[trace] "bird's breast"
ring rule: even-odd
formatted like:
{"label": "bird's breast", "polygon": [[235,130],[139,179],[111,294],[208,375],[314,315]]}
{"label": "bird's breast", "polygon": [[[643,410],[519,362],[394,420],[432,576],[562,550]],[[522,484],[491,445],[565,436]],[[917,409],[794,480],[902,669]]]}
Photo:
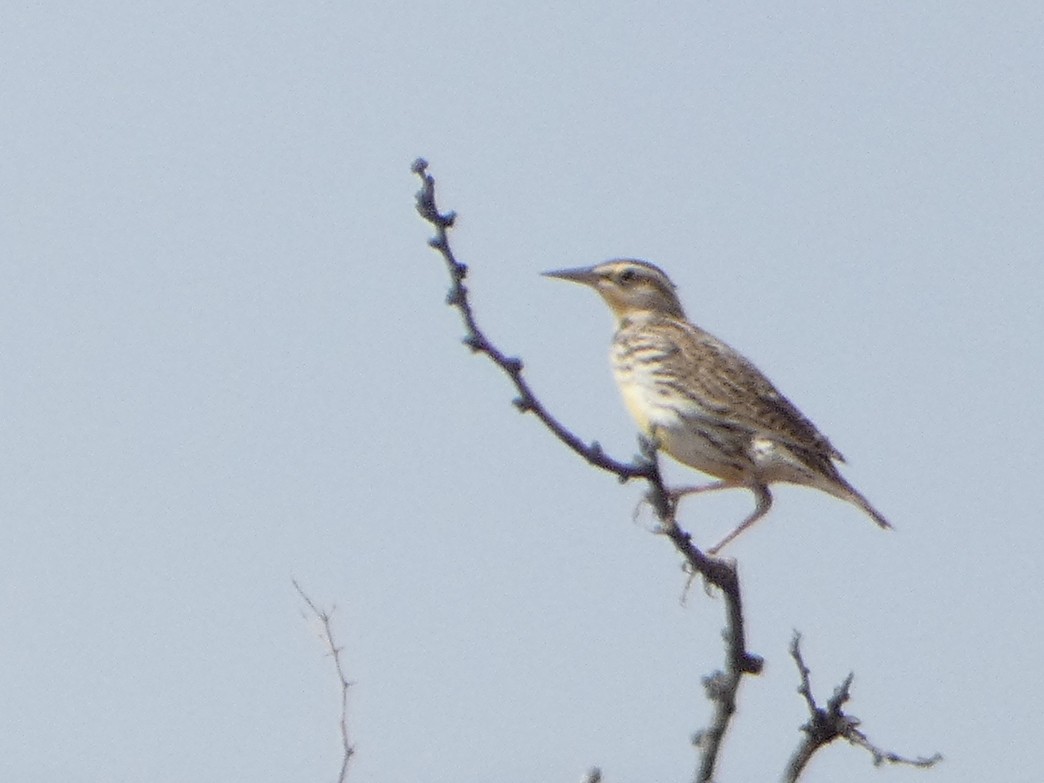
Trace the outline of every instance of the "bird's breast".
{"label": "bird's breast", "polygon": [[684,384],[664,367],[663,360],[666,355],[662,348],[643,350],[621,345],[619,340],[612,353],[614,375],[626,407],[644,435],[655,440],[663,452],[684,464],[725,480],[739,480],[749,466],[744,452],[750,438],[747,434],[735,432],[726,425],[717,426],[712,414],[700,405],[694,395],[684,393]]}
{"label": "bird's breast", "polygon": [[612,364],[615,379],[626,407],[642,432],[649,437],[653,434],[654,429],[669,426],[678,419],[678,412],[663,387],[662,378],[657,377],[657,363],[651,360],[649,356],[626,348],[618,343],[612,353]]}
{"label": "bird's breast", "polygon": [[648,403],[643,389],[628,380],[622,380],[618,378],[618,384],[625,406],[641,431],[646,435],[651,435],[650,407]]}

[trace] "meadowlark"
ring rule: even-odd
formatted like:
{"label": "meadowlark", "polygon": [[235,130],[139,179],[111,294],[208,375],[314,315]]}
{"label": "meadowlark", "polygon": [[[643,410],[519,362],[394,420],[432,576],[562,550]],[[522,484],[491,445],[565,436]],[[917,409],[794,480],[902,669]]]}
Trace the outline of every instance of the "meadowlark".
{"label": "meadowlark", "polygon": [[840,452],[749,360],[723,342],[687,320],[673,283],[661,269],[645,261],[621,258],[590,267],[546,272],[546,276],[584,284],[596,290],[612,310],[617,326],[611,349],[612,368],[624,401],[643,434],[674,459],[718,479],[715,483],[673,491],[675,499],[690,493],[729,488],[748,488],[756,498],[755,510],[708,552],[713,555],[768,512],[773,500],[768,486],[779,481],[815,488],[857,505],[884,529],[892,525],[842,477],[834,463],[845,461]]}

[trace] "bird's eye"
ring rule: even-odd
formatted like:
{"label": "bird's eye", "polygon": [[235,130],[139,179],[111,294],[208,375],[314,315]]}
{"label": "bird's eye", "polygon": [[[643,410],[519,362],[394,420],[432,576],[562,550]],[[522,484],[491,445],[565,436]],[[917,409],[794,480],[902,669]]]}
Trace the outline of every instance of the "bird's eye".
{"label": "bird's eye", "polygon": [[631,283],[637,278],[637,273],[632,269],[626,269],[619,273],[618,280],[620,283],[627,284]]}

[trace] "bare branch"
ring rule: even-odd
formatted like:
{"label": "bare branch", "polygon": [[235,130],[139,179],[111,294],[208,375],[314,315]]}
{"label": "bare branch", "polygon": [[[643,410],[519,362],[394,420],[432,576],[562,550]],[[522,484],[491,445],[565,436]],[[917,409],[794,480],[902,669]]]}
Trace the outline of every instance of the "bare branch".
{"label": "bare branch", "polygon": [[433,226],[436,235],[428,242],[444,259],[452,281],[446,302],[459,310],[466,332],[464,342],[472,351],[484,354],[508,376],[519,393],[513,404],[522,412],[532,412],[559,440],[592,465],[615,474],[622,482],[640,477],[650,484],[646,496],[660,522],[660,532],[668,538],[685,559],[692,573],[701,575],[705,581],[721,590],[726,601],[726,663],[724,672],[717,672],[703,680],[706,690],[715,707],[712,724],[693,739],[701,754],[697,782],[711,781],[723,738],[735,709],[735,698],[743,675],[760,673],[764,660],[746,650],[740,587],[735,563],[706,555],[692,542],[690,534],[681,528],[675,519],[676,501],[664,484],[658,465],[656,446],[644,439],[640,440],[641,455],[628,464],[607,456],[596,441],[587,445],[550,414],[536,396],[522,375],[523,362],[500,351],[479,328],[464,283],[468,268],[456,259],[448,240],[448,229],[454,225],[455,213],[440,213],[435,201],[435,182],[424,159],[417,159],[411,170],[421,178],[422,186],[416,197],[418,214]]}
{"label": "bare branch", "polygon": [[335,606],[329,611],[321,610],[300,586],[295,578],[291,581],[295,589],[307,606],[312,616],[319,622],[320,628],[319,637],[333,659],[340,690],[340,718],[339,725],[342,747],[342,756],[340,769],[335,783],[345,783],[349,762],[355,751],[349,737],[347,712],[348,708],[348,692],[352,684],[346,677],[341,656],[343,648],[337,646],[334,639],[331,621],[332,613],[336,610]]}
{"label": "bare branch", "polygon": [[851,672],[834,691],[824,709],[817,705],[811,690],[810,671],[805,663],[800,650],[800,634],[795,632],[790,647],[790,653],[799,671],[800,682],[798,693],[804,698],[810,714],[810,720],[801,727],[805,737],[789,760],[783,779],[787,783],[795,783],[811,758],[817,751],[840,737],[872,754],[875,767],[885,762],[924,768],[931,767],[942,760],[942,755],[937,753],[930,757],[907,758],[878,748],[858,728],[860,720],[844,713],[843,707],[850,697],[850,690],[854,676]]}
{"label": "bare branch", "polygon": [[586,444],[555,419],[537,399],[523,376],[524,365],[521,359],[507,356],[488,340],[477,324],[464,282],[467,274],[467,266],[457,260],[448,241],[447,230],[453,226],[456,216],[454,212],[440,213],[435,202],[435,180],[427,171],[427,162],[418,158],[411,168],[422,180],[422,188],[416,195],[416,206],[420,215],[435,228],[435,236],[428,243],[442,255],[451,278],[451,285],[446,302],[459,310],[466,329],[466,335],[463,341],[473,352],[483,353],[510,378],[518,393],[513,403],[521,413],[530,412],[537,416],[557,438],[592,465],[616,474],[622,482],[634,478],[645,478],[652,481],[658,478],[655,467],[643,461],[624,463],[608,457],[597,442]]}

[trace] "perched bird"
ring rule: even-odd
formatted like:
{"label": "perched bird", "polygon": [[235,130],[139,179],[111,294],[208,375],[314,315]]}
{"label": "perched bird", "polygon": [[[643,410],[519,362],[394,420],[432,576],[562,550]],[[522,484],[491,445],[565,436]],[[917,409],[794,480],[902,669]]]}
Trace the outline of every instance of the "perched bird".
{"label": "perched bird", "polygon": [[612,368],[623,398],[643,434],[674,459],[718,479],[716,483],[674,491],[674,498],[695,492],[737,487],[749,488],[756,497],[756,509],[708,553],[714,554],[768,512],[773,501],[768,485],[779,481],[816,488],[858,506],[883,528],[891,528],[889,522],[841,476],[834,463],[845,459],[805,416],[745,357],[709,333],[687,321],[671,279],[655,265],[639,260],[621,258],[590,267],[546,272],[545,276],[581,283],[595,289],[610,307],[618,323],[611,349]]}

